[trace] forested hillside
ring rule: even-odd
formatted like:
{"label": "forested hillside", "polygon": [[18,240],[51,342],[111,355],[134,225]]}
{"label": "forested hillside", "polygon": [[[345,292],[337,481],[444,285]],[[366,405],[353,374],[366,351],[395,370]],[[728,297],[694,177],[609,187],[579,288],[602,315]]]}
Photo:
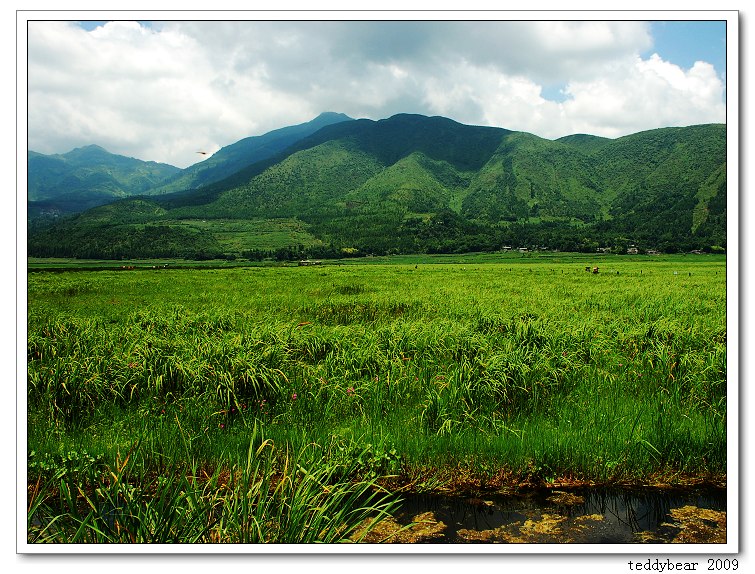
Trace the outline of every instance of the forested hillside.
{"label": "forested hillside", "polygon": [[347,115],[327,112],[306,123],[274,130],[263,135],[249,137],[222,148],[208,158],[183,170],[163,185],[157,187],[149,193],[153,195],[186,191],[200,188],[222,180],[251,165],[269,158],[283,151],[300,139],[309,135],[330,124],[351,120]]}
{"label": "forested hillside", "polygon": [[601,247],[624,253],[629,247],[667,251],[718,250],[726,248],[726,127],[720,124],[651,130],[613,140],[580,134],[551,141],[530,134],[497,128],[463,125],[446,118],[401,114],[385,120],[339,121],[298,139],[292,145],[207,186],[182,193],[120,201],[29,234],[29,253],[36,256],[146,257],[140,243],[148,234],[150,257],[161,250],[165,256],[204,257],[316,257],[363,254],[493,251],[508,247],[548,248],[567,251],[594,251]]}
{"label": "forested hillside", "polygon": [[154,162],[147,162],[110,153],[97,145],[90,145],[59,155],[46,155],[28,151],[28,164],[27,197],[30,216],[49,215],[61,215],[79,212],[118,199],[146,193],[181,170],[177,167]]}

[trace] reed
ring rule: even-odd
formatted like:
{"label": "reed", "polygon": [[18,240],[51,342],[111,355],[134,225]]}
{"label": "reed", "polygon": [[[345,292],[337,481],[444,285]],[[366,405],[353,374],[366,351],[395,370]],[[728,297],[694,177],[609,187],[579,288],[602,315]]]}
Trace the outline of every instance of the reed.
{"label": "reed", "polygon": [[[102,271],[30,274],[27,347],[28,447],[36,460],[59,461],[71,451],[96,458],[118,477],[119,459],[138,440],[128,462],[141,505],[157,495],[154,509],[202,504],[206,518],[192,526],[186,517],[165,519],[187,525],[181,536],[223,540],[279,539],[284,534],[261,530],[249,513],[265,502],[233,510],[249,516],[236,522],[221,509],[250,503],[236,497],[255,475],[260,491],[292,496],[344,477],[359,488],[344,491],[344,501],[362,499],[392,474],[396,483],[419,484],[418,474],[448,478],[470,472],[546,482],[567,476],[602,482],[725,476],[727,382],[725,260],[719,259],[638,261],[616,257],[601,265],[602,275],[585,274],[583,265],[529,262],[516,264],[382,265],[117,272]],[[42,480],[37,487],[37,514],[53,499],[63,509],[62,493],[81,508],[75,519],[89,538],[92,506],[102,506],[95,488],[73,487],[69,474],[55,482]],[[325,525],[303,513],[272,521],[317,530]],[[179,481],[172,486],[195,497],[173,501],[155,477]],[[102,496],[122,500],[124,492],[102,490]],[[205,469],[205,479],[191,478],[196,469]],[[309,471],[301,475],[289,470],[298,464]],[[30,488],[38,484],[30,471]]]}
{"label": "reed", "polygon": [[27,537],[32,543],[148,543],[152,544],[235,543],[325,543],[358,542],[389,516],[401,499],[379,488],[374,478],[366,480],[353,479],[355,460],[336,460],[316,447],[299,450],[276,448],[272,441],[261,436],[255,426],[251,434],[246,458],[227,468],[217,467],[211,474],[207,468],[188,468],[181,464],[165,469],[158,475],[135,473],[128,463],[139,446],[135,445],[118,466],[98,468],[91,464],[73,473],[58,466],[53,472],[39,472],[32,477],[27,514]]}

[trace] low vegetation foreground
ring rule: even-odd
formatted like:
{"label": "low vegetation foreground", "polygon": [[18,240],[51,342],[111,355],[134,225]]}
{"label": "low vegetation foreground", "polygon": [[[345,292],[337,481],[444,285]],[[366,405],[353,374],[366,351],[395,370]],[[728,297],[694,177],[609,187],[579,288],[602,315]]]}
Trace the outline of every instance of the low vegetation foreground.
{"label": "low vegetation foreground", "polygon": [[587,484],[682,484],[726,481],[726,260],[718,255],[641,258],[570,256],[533,259],[512,256],[441,265],[404,257],[400,263],[203,269],[142,268],[92,271],[33,272],[28,275],[28,541],[35,542],[324,542],[366,540],[404,492],[463,492]]}

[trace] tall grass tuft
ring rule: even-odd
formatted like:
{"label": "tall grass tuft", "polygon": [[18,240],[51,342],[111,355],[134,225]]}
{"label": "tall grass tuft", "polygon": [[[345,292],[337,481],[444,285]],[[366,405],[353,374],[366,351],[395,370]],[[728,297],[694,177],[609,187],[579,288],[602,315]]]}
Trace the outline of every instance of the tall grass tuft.
{"label": "tall grass tuft", "polygon": [[224,469],[220,467],[210,474],[177,466],[149,479],[129,473],[130,452],[120,465],[100,475],[92,468],[85,474],[56,472],[51,475],[38,474],[30,491],[27,517],[28,541],[34,543],[321,543],[358,542],[394,510],[400,501],[377,486],[376,479],[352,480],[355,460],[346,464],[323,457],[322,449],[315,446],[298,451],[277,449],[271,440],[258,436],[256,426],[250,438],[246,461]]}

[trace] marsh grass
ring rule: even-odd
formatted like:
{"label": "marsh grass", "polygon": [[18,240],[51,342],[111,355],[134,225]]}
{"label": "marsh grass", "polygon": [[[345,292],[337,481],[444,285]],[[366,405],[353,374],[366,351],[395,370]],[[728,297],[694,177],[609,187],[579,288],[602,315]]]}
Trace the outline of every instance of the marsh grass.
{"label": "marsh grass", "polygon": [[256,426],[250,438],[246,457],[227,468],[217,467],[210,473],[208,469],[175,465],[158,474],[140,472],[129,466],[131,457],[139,449],[137,444],[112,468],[89,465],[75,472],[58,469],[51,473],[38,471],[30,483],[27,523],[29,541],[47,543],[148,543],[152,544],[199,543],[321,543],[358,542],[395,509],[400,499],[379,488],[374,479],[353,478],[358,460],[332,456],[314,444],[300,450],[277,448],[273,442],[258,435]]}
{"label": "marsh grass", "polygon": [[[614,257],[602,265],[602,275],[585,274],[583,265],[540,263],[508,265],[377,265],[330,267],[33,274],[29,276],[28,346],[28,444],[37,460],[53,461],[71,451],[94,457],[114,470],[134,440],[140,445],[128,459],[140,505],[202,507],[203,520],[166,516],[166,521],[182,525],[159,535],[212,540],[281,540],[306,523],[333,538],[340,527],[326,528],[319,518],[267,518],[269,531],[254,523],[250,510],[266,505],[231,495],[255,476],[261,492],[294,494],[342,479],[362,487],[344,491],[342,502],[366,498],[386,474],[423,489],[466,474],[545,482],[567,477],[590,481],[646,481],[656,477],[722,477],[726,468],[726,301],[724,260],[638,262]],[[49,501],[54,490],[81,505],[83,494],[67,482],[41,482],[36,500]],[[117,538],[102,525],[90,529],[86,513],[75,515],[70,507],[65,514],[81,524],[81,536]],[[155,480],[183,481],[172,486],[195,497],[176,501]],[[280,461],[283,453],[308,471],[300,476]],[[197,469],[215,469],[200,483],[188,478]],[[236,520],[218,510],[227,506],[248,517]],[[52,537],[53,526],[38,538]]]}

